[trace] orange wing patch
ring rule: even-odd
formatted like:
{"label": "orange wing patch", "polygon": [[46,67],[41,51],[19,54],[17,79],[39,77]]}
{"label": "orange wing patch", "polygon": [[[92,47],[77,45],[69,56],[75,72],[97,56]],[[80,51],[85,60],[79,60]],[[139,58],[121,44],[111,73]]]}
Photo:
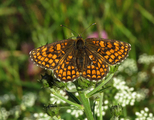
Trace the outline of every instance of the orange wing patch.
{"label": "orange wing patch", "polygon": [[73,58],[74,57],[73,52],[74,51],[70,52],[68,56],[66,57],[64,61],[62,61],[62,62],[54,71],[55,76],[59,79],[66,82],[69,81],[71,81],[79,77],[80,75],[78,70],[77,70],[75,62]]}
{"label": "orange wing patch", "polygon": [[127,57],[128,53],[131,49],[131,45],[127,43],[119,41],[106,39],[103,39],[99,38],[101,39],[93,38],[88,38],[87,40],[86,38],[87,46],[93,51],[97,51],[97,53],[99,53],[106,62],[107,63],[111,65],[113,65],[119,63]]}
{"label": "orange wing patch", "polygon": [[[39,66],[45,68],[50,69],[54,69],[61,63],[59,63],[64,56],[65,56],[67,51],[71,48],[74,41],[75,40],[69,39],[67,40],[65,40],[49,44],[45,45],[33,50],[30,52],[30,56],[32,60],[35,63]],[[68,42],[70,43],[67,43]]]}
{"label": "orange wing patch", "polygon": [[[100,58],[99,54],[94,54],[91,50],[87,49],[86,48],[86,52],[89,57],[90,58],[86,58],[84,59],[89,59],[84,61],[88,61],[90,64],[86,67],[82,73],[82,75],[83,77],[88,79],[91,80],[99,80],[106,76],[109,70],[109,66],[108,65],[104,60]],[[88,63],[84,63],[86,64]]]}
{"label": "orange wing patch", "polygon": [[83,77],[88,79],[91,80],[99,80],[106,76],[109,70],[109,66],[104,62],[102,62],[101,66],[97,67],[99,66],[96,64],[101,64],[97,61],[98,62],[94,65],[92,65],[86,66],[88,67],[84,70],[86,71],[83,71],[82,75]]}

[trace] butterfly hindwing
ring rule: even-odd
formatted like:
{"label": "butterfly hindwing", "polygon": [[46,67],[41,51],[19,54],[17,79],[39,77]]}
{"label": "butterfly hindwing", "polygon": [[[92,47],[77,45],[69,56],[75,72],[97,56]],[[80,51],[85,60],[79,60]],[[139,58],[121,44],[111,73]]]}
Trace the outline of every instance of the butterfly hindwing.
{"label": "butterfly hindwing", "polygon": [[100,54],[95,54],[89,49],[85,49],[85,53],[86,53],[88,57],[85,58],[85,62],[88,61],[89,61],[88,65],[86,62],[85,64],[87,65],[82,73],[82,75],[83,77],[88,79],[91,80],[99,80],[106,76],[109,70],[109,65],[98,55]]}
{"label": "butterfly hindwing", "polygon": [[72,50],[65,58],[62,62],[63,63],[59,65],[54,71],[55,76],[59,79],[66,82],[68,81],[72,81],[80,76],[79,73],[78,68],[77,70],[76,64],[74,50]]}

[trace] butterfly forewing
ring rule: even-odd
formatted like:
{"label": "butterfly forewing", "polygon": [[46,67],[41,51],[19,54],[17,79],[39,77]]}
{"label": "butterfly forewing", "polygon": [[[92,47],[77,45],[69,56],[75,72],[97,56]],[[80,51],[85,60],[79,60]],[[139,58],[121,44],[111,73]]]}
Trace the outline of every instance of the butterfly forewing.
{"label": "butterfly forewing", "polygon": [[113,65],[119,63],[123,60],[128,56],[128,53],[131,49],[131,45],[127,43],[119,41],[107,39],[97,38],[99,39],[95,38],[88,38],[84,41],[86,42],[86,46],[90,48],[95,54],[99,53],[102,57],[108,64]]}
{"label": "butterfly forewing", "polygon": [[30,56],[33,62],[37,64],[38,66],[49,69],[54,69],[60,64],[61,64],[67,55],[68,53],[69,55],[70,50],[73,46],[73,44],[74,40],[70,39],[66,39],[68,40],[64,40],[57,42],[45,45],[38,48],[34,49],[31,51],[30,52]]}

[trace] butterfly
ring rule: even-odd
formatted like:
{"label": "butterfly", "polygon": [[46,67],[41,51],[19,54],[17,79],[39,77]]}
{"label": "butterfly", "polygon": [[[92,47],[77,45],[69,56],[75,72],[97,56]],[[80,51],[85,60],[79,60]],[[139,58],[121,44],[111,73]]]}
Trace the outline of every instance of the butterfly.
{"label": "butterfly", "polygon": [[83,39],[80,34],[76,39],[67,39],[60,41],[41,46],[41,47],[31,50],[29,54],[32,61],[37,65],[43,68],[52,70],[56,78],[62,81],[66,82],[75,80],[81,76],[86,79],[90,80],[94,80],[97,81],[102,79],[106,76],[109,71],[109,66],[111,65],[115,65],[123,61],[127,57],[129,52],[131,49],[131,45],[125,42],[123,42],[115,40],[99,38],[88,38],[84,40]]}

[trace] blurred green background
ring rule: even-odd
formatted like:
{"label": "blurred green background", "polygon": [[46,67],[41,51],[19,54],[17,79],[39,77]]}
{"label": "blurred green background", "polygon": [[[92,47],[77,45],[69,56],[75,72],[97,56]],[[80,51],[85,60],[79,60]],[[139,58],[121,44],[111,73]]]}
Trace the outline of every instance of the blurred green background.
{"label": "blurred green background", "polygon": [[[37,81],[40,77],[43,70],[32,63],[29,58],[29,51],[42,45],[71,37],[71,32],[69,29],[60,27],[61,24],[65,25],[80,34],[90,25],[96,21],[96,25],[91,27],[82,35],[84,39],[95,31],[100,32],[104,30],[108,35],[108,39],[114,39],[130,43],[132,47],[128,57],[135,60],[139,71],[133,76],[137,76],[139,72],[145,72],[147,76],[146,81],[136,81],[136,85],[128,84],[136,90],[143,88],[150,90],[144,100],[129,107],[127,114],[132,120],[135,119],[135,111],[139,111],[147,106],[153,114],[154,108],[151,106],[154,106],[154,86],[154,61],[147,63],[148,59],[154,55],[154,0],[88,0],[90,1],[82,0],[1,0],[0,3],[0,103],[1,115],[4,114],[3,119],[20,119],[33,118],[34,113],[45,112],[43,108],[48,102],[48,92],[47,92],[41,88],[41,84]],[[138,62],[139,56],[147,53],[147,59],[145,59],[144,65]],[[31,103],[26,102],[31,100]]]}

